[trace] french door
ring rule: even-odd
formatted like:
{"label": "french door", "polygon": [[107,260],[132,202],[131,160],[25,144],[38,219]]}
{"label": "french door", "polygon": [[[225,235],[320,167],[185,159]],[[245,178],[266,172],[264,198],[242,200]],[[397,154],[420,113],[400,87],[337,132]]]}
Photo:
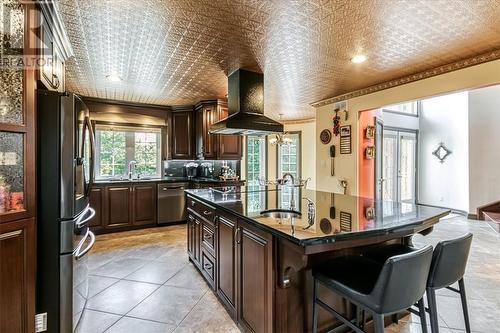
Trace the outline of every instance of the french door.
{"label": "french door", "polygon": [[[412,203],[416,203],[417,159],[417,132],[410,130],[385,127],[383,131],[382,156],[382,173],[382,178],[376,180],[381,184],[382,196],[383,200]],[[380,177],[380,171],[376,176]]]}

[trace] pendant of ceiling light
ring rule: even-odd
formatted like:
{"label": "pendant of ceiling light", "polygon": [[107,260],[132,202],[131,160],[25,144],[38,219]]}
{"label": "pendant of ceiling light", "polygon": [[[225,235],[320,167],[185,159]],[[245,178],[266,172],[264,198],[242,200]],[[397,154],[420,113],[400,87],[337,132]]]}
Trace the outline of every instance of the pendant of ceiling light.
{"label": "pendant of ceiling light", "polygon": [[[285,133],[280,133],[272,135],[269,135],[269,143],[274,146],[278,146],[289,145],[293,143],[293,139],[287,136],[288,132],[283,132]],[[279,114],[280,122],[281,122],[283,114]]]}

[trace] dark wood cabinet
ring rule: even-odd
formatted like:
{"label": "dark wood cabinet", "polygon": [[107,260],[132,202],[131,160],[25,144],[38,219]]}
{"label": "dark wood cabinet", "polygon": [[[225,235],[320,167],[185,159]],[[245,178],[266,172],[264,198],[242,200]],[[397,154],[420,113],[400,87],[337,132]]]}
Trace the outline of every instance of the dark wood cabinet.
{"label": "dark wood cabinet", "polygon": [[199,268],[201,267],[201,260],[200,262],[201,254],[201,231],[202,225],[199,217],[191,211],[190,213],[188,210],[188,253],[192,262]]}
{"label": "dark wood cabinet", "polygon": [[217,274],[218,278],[217,283],[217,294],[233,317],[236,315],[236,250],[235,233],[237,226],[237,222],[233,219],[219,214],[217,222],[217,248],[216,255],[218,260],[217,269]]}
{"label": "dark wood cabinet", "polygon": [[227,102],[220,100],[208,100],[199,102],[195,107],[196,113],[196,154],[197,158],[227,160],[240,160],[242,157],[242,137],[237,135],[223,135],[209,134],[209,128],[211,124],[224,119],[228,117],[228,113]]}
{"label": "dark wood cabinet", "polygon": [[103,233],[121,230],[134,229],[145,226],[155,225],[157,221],[157,184],[154,182],[151,183],[119,184],[114,185],[104,184],[95,184],[90,195],[90,205],[96,212],[95,216],[90,222],[90,226],[93,231],[97,233]]}
{"label": "dark wood cabinet", "polygon": [[[241,160],[242,156],[243,146],[242,140],[242,136],[238,135],[219,135],[218,141],[217,154],[217,158],[223,160]],[[221,105],[218,110],[218,116],[219,120],[223,120],[229,116],[228,110],[227,105]]]}
{"label": "dark wood cabinet", "polygon": [[237,316],[238,323],[248,331],[255,332],[271,332],[273,329],[273,282],[272,243],[272,235],[258,230],[247,223],[240,220],[238,223],[236,243],[237,245],[236,257],[237,269],[237,289],[238,293]]}
{"label": "dark wood cabinet", "polygon": [[143,184],[139,185],[133,185],[132,188],[133,216],[132,223],[135,225],[145,225],[152,224],[156,223],[156,215],[157,211],[156,184]]}
{"label": "dark wood cabinet", "polygon": [[218,210],[198,200],[188,196],[188,253],[191,260],[212,287],[230,314],[244,331],[253,332],[273,332],[273,302],[274,286],[273,263],[273,239],[270,234],[257,229],[249,224],[226,213]]}
{"label": "dark wood cabinet", "polygon": [[196,107],[196,155],[197,158],[212,159],[217,159],[217,154],[218,136],[213,134],[209,134],[209,126],[218,121],[217,104],[200,102]]}
{"label": "dark wood cabinet", "polygon": [[104,216],[103,212],[105,192],[103,187],[94,187],[91,191],[89,197],[89,205],[94,209],[96,213],[94,217],[89,221],[89,226],[94,230],[101,230],[104,226]]}
{"label": "dark wood cabinet", "polygon": [[131,224],[131,211],[130,207],[131,191],[131,186],[108,186],[106,190],[106,207],[107,217],[105,223],[107,227],[111,227],[122,226]]}
{"label": "dark wood cabinet", "polygon": [[36,257],[35,240],[36,234],[34,218],[5,223],[0,223],[0,332],[35,332],[34,326],[35,274],[35,263]]}
{"label": "dark wood cabinet", "polygon": [[194,148],[194,130],[193,117],[194,115],[192,111],[176,111],[171,113],[170,139],[171,159],[191,159],[195,157]]}

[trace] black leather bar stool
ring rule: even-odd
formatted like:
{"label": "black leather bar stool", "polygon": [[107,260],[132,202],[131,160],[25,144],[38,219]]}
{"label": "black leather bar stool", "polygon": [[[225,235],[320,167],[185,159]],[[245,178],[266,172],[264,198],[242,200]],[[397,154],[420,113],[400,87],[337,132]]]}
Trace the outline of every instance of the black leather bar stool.
{"label": "black leather bar stool", "polygon": [[[462,307],[464,318],[466,333],[471,333],[466,297],[465,286],[463,278],[465,271],[469,253],[473,235],[470,233],[458,238],[439,242],[434,249],[431,266],[426,286],[426,294],[428,302],[428,309],[431,325],[432,333],[439,333],[438,316],[436,297],[436,290],[446,288],[452,291],[459,293],[461,297]],[[397,244],[386,246],[382,246],[373,250],[362,254],[367,258],[380,262],[384,262],[389,257],[399,254],[414,251],[414,248],[405,245]],[[450,286],[458,281],[459,290]],[[416,313],[410,309],[411,312]]]}
{"label": "black leather bar stool", "polygon": [[371,312],[373,316],[375,333],[384,333],[384,315],[393,314],[408,308],[415,303],[419,304],[423,333],[427,332],[423,298],[432,258],[432,245],[404,254],[388,258],[383,264],[362,256],[351,256],[341,257],[331,261],[319,268],[313,269],[314,285],[313,324],[312,331],[316,333],[318,329],[318,305],[325,309],[355,332],[364,333],[359,320],[350,320],[318,298],[318,282],[348,300],[362,310]]}
{"label": "black leather bar stool", "polygon": [[[465,286],[463,277],[465,272],[471,245],[473,235],[469,233],[461,237],[451,240],[442,241],[437,244],[434,250],[432,262],[427,283],[426,291],[432,332],[439,333],[438,319],[438,315],[436,299],[436,290],[446,288],[460,294],[466,330],[467,333],[471,333],[466,297]],[[459,285],[459,290],[450,286],[457,282]]]}

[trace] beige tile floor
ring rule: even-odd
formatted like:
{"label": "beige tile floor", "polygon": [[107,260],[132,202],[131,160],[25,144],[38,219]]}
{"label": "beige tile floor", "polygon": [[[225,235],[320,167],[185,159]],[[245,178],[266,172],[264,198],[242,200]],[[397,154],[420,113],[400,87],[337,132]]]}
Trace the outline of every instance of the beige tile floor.
{"label": "beige tile floor", "polygon": [[[171,332],[239,332],[237,327],[189,261],[186,252],[186,234],[185,225],[173,226],[98,236],[96,244],[89,258],[90,274],[89,299],[77,332],[81,333],[118,332],[126,333]],[[416,235],[414,240],[415,244],[434,244],[443,239],[453,238],[469,231],[473,233],[474,237],[466,275],[466,282],[471,322],[473,332],[489,333],[500,332],[500,235],[484,223],[467,220],[459,215],[441,221],[429,236]],[[439,321],[442,333],[454,333],[463,332],[464,326],[459,296],[447,291],[439,291],[438,296]],[[414,333],[421,332],[418,318],[414,315],[403,318],[398,325],[392,324],[385,332],[398,333]]]}

